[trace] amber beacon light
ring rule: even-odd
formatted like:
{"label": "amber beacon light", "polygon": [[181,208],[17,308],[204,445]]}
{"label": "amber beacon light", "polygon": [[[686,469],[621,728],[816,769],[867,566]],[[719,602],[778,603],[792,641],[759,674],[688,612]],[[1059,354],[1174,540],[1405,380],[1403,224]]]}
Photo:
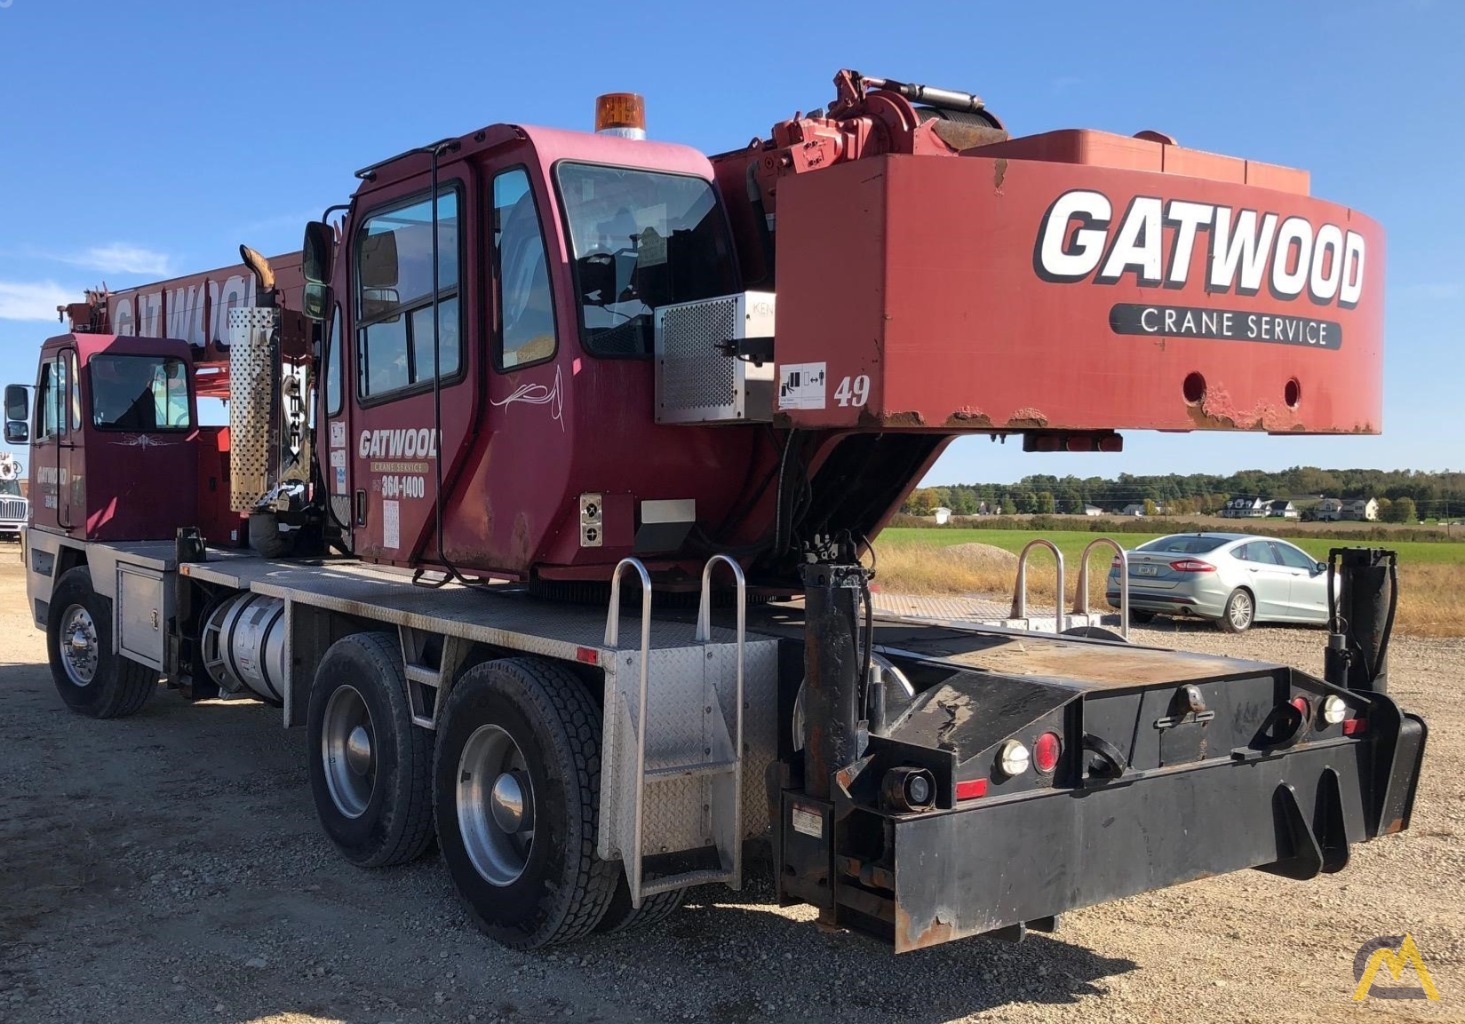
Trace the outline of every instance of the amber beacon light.
{"label": "amber beacon light", "polygon": [[595,132],[642,140],[646,138],[645,100],[640,94],[619,92],[603,94],[596,98]]}

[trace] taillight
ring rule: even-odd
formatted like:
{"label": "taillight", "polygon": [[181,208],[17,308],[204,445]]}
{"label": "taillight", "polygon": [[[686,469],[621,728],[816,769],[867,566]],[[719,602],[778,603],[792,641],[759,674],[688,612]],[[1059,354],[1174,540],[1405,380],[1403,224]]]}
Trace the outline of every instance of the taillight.
{"label": "taillight", "polygon": [[984,778],[957,782],[955,787],[957,800],[962,801],[985,796],[988,788],[988,780]]}
{"label": "taillight", "polygon": [[1216,567],[1209,563],[1194,559],[1182,559],[1169,563],[1170,568],[1177,572],[1203,573],[1216,571]]}
{"label": "taillight", "polygon": [[1040,735],[1034,742],[1032,753],[1033,764],[1037,771],[1043,774],[1048,774],[1054,771],[1057,765],[1061,751],[1061,740],[1057,733],[1048,732]]}
{"label": "taillight", "polygon": [[1347,707],[1344,701],[1336,695],[1329,695],[1323,699],[1322,708],[1322,718],[1328,725],[1337,725],[1345,720]]}
{"label": "taillight", "polygon": [[1302,724],[1306,724],[1310,720],[1311,714],[1311,707],[1308,701],[1305,697],[1299,696],[1292,699],[1290,703],[1298,712],[1301,717]]}

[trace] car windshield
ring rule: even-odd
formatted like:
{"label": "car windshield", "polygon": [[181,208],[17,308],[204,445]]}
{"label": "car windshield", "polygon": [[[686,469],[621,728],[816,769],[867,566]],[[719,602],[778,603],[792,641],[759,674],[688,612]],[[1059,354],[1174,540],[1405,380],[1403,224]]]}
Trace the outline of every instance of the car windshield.
{"label": "car windshield", "polygon": [[1214,550],[1227,542],[1227,538],[1198,535],[1174,535],[1156,539],[1139,546],[1136,551],[1172,554],[1203,554]]}
{"label": "car windshield", "polygon": [[557,165],[555,173],[570,238],[585,350],[598,355],[643,356],[652,353],[652,312],[657,307],[729,294],[739,288],[727,224],[710,182],[694,176],[567,162]]}

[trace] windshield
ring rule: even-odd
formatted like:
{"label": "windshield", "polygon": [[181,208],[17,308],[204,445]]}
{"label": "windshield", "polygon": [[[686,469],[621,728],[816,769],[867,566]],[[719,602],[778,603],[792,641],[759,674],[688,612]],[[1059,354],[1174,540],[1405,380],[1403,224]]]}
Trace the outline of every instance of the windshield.
{"label": "windshield", "polygon": [[0,496],[9,497],[23,497],[19,480],[0,480]]}
{"label": "windshield", "polygon": [[1201,554],[1209,552],[1228,542],[1229,538],[1192,535],[1176,535],[1159,538],[1141,545],[1135,550],[1145,552],[1187,554]]}
{"label": "windshield", "polygon": [[730,294],[739,288],[727,226],[710,182],[697,177],[585,164],[560,163],[555,172],[569,232],[586,350],[597,355],[641,356],[652,353],[652,310],[661,306]]}
{"label": "windshield", "polygon": [[89,360],[93,424],[98,428],[142,432],[188,429],[191,425],[186,367],[182,360],[174,357],[135,355],[98,355]]}

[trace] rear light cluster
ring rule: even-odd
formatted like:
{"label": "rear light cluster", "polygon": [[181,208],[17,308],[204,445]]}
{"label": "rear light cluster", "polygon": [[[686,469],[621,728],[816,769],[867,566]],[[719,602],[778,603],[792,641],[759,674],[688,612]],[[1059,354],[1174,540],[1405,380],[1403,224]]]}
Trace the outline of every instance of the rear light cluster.
{"label": "rear light cluster", "polygon": [[[1014,778],[1033,770],[1042,775],[1050,775],[1055,771],[1061,757],[1063,745],[1060,735],[1053,731],[1045,731],[1034,738],[1030,745],[1015,737],[1007,740],[997,750],[994,767],[998,778]],[[956,782],[956,799],[961,802],[987,795],[990,781],[986,778]]]}
{"label": "rear light cluster", "polygon": [[1203,573],[1216,571],[1216,567],[1210,563],[1195,559],[1181,559],[1169,563],[1170,568],[1176,572],[1189,573]]}

